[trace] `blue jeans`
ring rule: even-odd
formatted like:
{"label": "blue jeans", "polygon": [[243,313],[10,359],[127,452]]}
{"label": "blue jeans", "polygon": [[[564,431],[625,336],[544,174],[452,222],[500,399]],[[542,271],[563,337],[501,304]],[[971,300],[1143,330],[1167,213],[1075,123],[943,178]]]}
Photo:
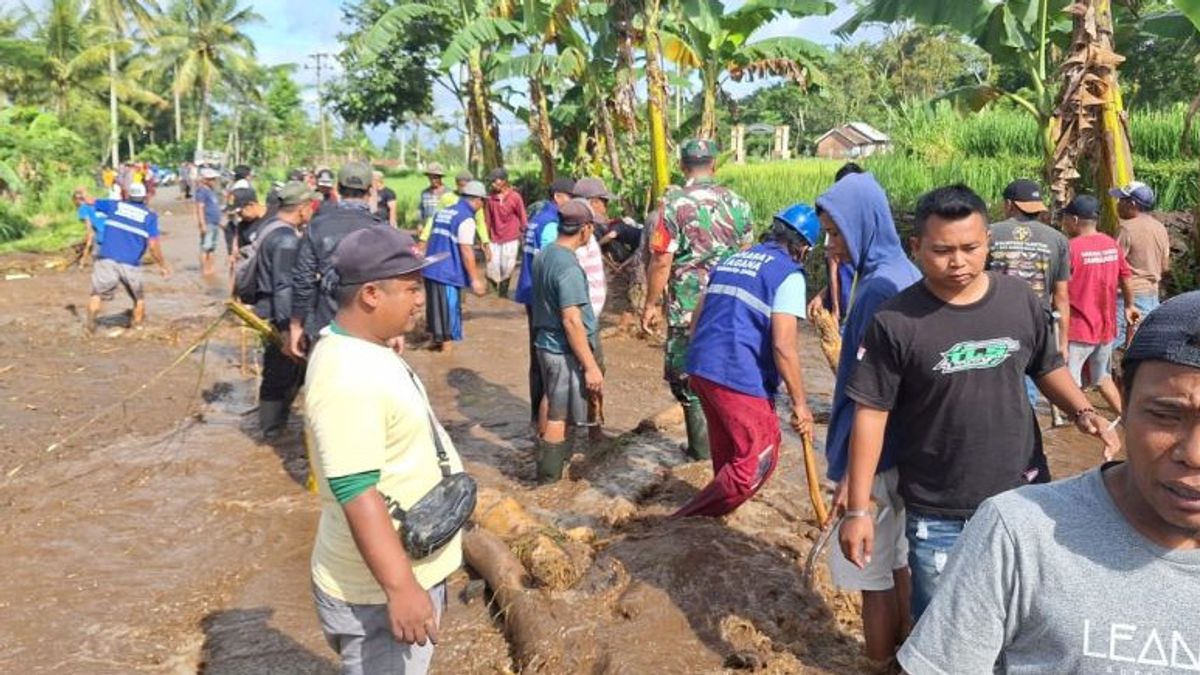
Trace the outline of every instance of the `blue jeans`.
{"label": "blue jeans", "polygon": [[909,508],[906,515],[906,537],[909,543],[909,554],[908,559],[912,577],[912,593],[911,606],[914,625],[928,606],[938,586],[943,571],[953,548],[967,522],[966,518],[956,518],[919,512]]}
{"label": "blue jeans", "polygon": [[1036,411],[1039,395],[1039,391],[1033,378],[1026,376],[1025,379],[1025,384],[1028,398],[1032,408],[1033,407]]}
{"label": "blue jeans", "polygon": [[[1124,349],[1126,338],[1126,322],[1124,312],[1125,308],[1123,295],[1118,295],[1117,302],[1117,335],[1112,347],[1116,349]],[[1158,294],[1134,295],[1134,306],[1140,311],[1143,320],[1154,309],[1160,305]]]}

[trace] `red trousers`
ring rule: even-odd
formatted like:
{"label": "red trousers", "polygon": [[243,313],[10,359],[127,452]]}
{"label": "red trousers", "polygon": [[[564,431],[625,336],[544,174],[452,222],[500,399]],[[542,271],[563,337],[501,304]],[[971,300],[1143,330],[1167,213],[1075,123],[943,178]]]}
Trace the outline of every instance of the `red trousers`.
{"label": "red trousers", "polygon": [[777,417],[771,400],[747,395],[692,374],[687,380],[698,396],[707,421],[711,456],[714,474],[713,480],[671,517],[700,516],[717,517],[731,512],[754,495],[772,474],[778,463],[782,437]]}

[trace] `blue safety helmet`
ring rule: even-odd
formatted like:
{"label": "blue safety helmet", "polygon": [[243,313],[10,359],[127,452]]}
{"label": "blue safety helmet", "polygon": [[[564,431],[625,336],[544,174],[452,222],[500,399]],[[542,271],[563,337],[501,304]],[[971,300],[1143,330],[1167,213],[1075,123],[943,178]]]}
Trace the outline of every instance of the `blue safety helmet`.
{"label": "blue safety helmet", "polygon": [[818,216],[812,206],[804,203],[797,203],[777,213],[774,219],[783,223],[801,235],[810,246],[816,246],[821,228]]}

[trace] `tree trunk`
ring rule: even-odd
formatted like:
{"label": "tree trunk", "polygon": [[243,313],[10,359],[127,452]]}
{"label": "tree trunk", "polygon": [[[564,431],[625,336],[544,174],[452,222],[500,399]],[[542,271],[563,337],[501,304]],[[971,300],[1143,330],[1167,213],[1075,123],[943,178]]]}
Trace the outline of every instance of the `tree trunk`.
{"label": "tree trunk", "polygon": [[538,144],[541,172],[543,184],[549,185],[554,179],[556,171],[553,153],[553,140],[549,117],[547,100],[540,72],[537,76],[529,78],[531,106],[530,119],[533,132]]}
{"label": "tree trunk", "polygon": [[616,83],[613,94],[613,99],[617,125],[626,136],[627,140],[632,140],[637,134],[637,103],[633,67],[635,59],[634,48],[634,28],[632,18],[632,10],[629,2],[618,2],[616,6],[618,30],[618,46],[616,64]]}
{"label": "tree trunk", "polygon": [[400,152],[399,155],[399,165],[402,170],[407,168],[406,160],[407,156],[407,137],[404,129],[402,127],[399,131]]}
{"label": "tree trunk", "polygon": [[182,123],[181,96],[178,90],[172,87],[173,93],[174,129],[175,133],[174,140],[176,144],[182,143]]}
{"label": "tree trunk", "polygon": [[614,179],[618,182],[625,180],[620,162],[616,138],[610,115],[606,103],[602,102],[599,107],[601,127],[604,143],[607,151],[609,167]]}
{"label": "tree trunk", "polygon": [[128,152],[127,159],[131,161],[135,158],[135,145],[133,132],[129,131],[127,134]]}
{"label": "tree trunk", "polygon": [[472,50],[468,58],[470,73],[471,94],[478,122],[477,129],[480,138],[483,162],[489,170],[503,167],[503,158],[496,120],[492,112],[485,75],[482,68],[482,54],[480,50]]}
{"label": "tree trunk", "polygon": [[703,72],[703,95],[702,118],[698,137],[711,140],[715,138],[717,124],[715,112],[719,73],[708,64],[704,64]]}
{"label": "tree trunk", "polygon": [[200,107],[197,122],[197,141],[195,151],[196,158],[202,158],[202,154],[204,150],[207,116],[207,109],[209,92],[208,83],[202,82]]}
{"label": "tree trunk", "polygon": [[118,111],[116,88],[116,82],[118,71],[115,47],[109,47],[109,73],[110,85],[109,96],[110,118],[110,141],[112,166],[115,170],[120,165],[119,150]]}
{"label": "tree trunk", "polygon": [[644,43],[648,93],[647,112],[650,140],[650,151],[652,186],[651,202],[655,203],[665,192],[669,179],[665,114],[667,108],[666,85],[665,77],[661,65],[661,42],[659,32],[660,0],[648,0],[646,4],[644,25],[645,29]]}

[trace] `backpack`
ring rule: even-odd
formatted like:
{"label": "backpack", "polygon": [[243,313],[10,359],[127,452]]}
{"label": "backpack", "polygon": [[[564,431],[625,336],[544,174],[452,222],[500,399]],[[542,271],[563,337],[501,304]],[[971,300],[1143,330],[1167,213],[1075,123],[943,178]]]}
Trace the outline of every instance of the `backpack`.
{"label": "backpack", "polygon": [[289,223],[278,219],[274,219],[259,227],[255,237],[249,245],[240,247],[238,251],[238,257],[234,266],[234,296],[240,301],[247,304],[252,304],[257,301],[259,292],[257,280],[258,261],[257,257],[258,251],[269,235],[277,230],[292,227]]}

